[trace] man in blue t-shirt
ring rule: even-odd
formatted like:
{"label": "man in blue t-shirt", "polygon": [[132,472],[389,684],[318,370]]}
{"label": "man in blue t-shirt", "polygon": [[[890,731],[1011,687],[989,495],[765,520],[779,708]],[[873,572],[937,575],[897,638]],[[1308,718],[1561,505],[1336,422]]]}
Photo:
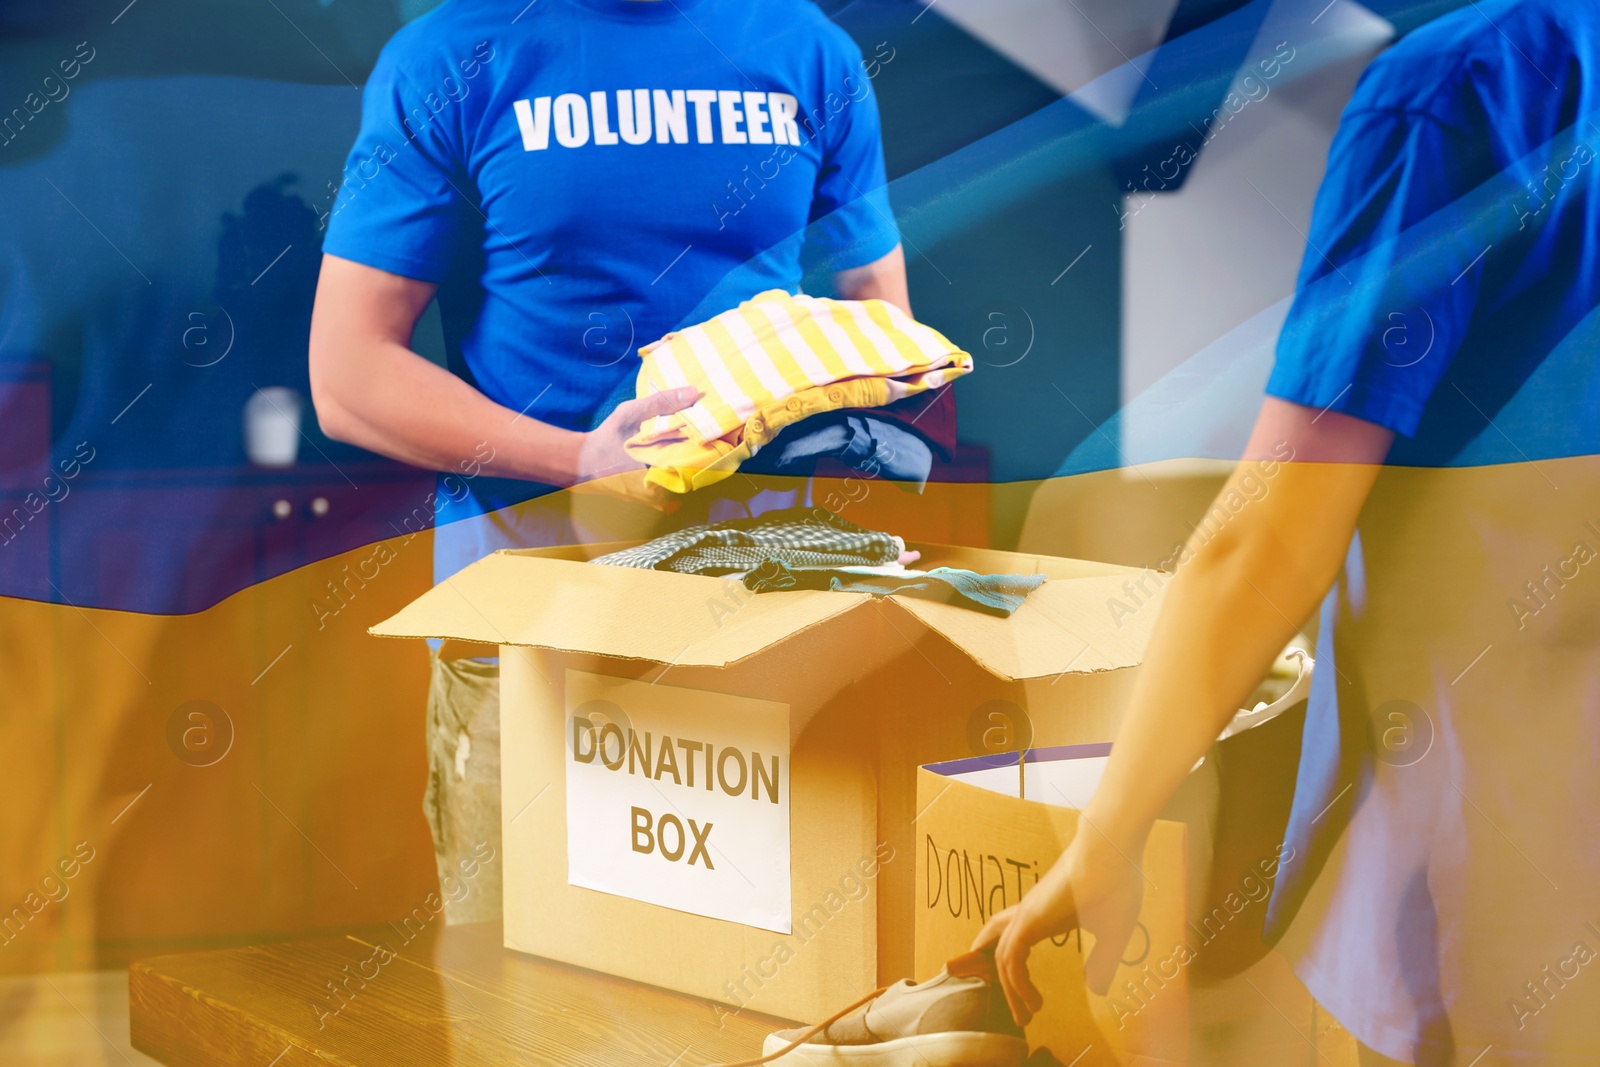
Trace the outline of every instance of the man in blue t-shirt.
{"label": "man in blue t-shirt", "polygon": [[[1600,579],[1587,573],[1600,557],[1600,314],[1600,176],[1600,4],[1593,0],[1484,0],[1415,31],[1368,68],[1343,116],[1313,213],[1302,273],[1253,435],[1217,506],[1233,517],[1184,547],[1103,782],[1083,812],[1084,829],[1033,892],[985,926],[1013,1012],[1024,1022],[1042,1004],[1026,968],[1031,944],[1077,926],[1095,935],[1085,975],[1118,1011],[1137,1011],[1147,975],[1116,970],[1139,911],[1142,853],[1151,824],[1302,622],[1323,605],[1293,810],[1281,845],[1259,858],[1275,885],[1263,932],[1289,956],[1314,997],[1361,1041],[1363,1064],[1600,1063],[1600,854],[1592,842],[1600,807],[1595,758],[1600,749]],[[1208,949],[1200,938],[1183,946],[1152,946],[1152,967],[1167,980]]]}
{"label": "man in blue t-shirt", "polygon": [[[622,448],[644,419],[694,402],[686,389],[629,401],[640,346],[769,288],[797,289],[802,242],[847,299],[884,298],[909,311],[903,257],[886,196],[879,121],[870,81],[876,65],[806,0],[743,3],[733,0],[452,0],[402,29],[385,48],[363,92],[363,118],[328,225],[310,343],[312,393],[321,426],[331,437],[444,473],[427,509],[437,514],[437,579],[498,548],[565,542],[575,536],[564,493],[509,508],[550,487],[565,487],[637,466]],[[499,838],[497,671],[492,663],[435,660],[429,712],[430,779],[426,799],[442,878],[456,878]],[[437,293],[449,370],[411,351],[413,326]],[[451,922],[499,915],[498,864],[490,864],[474,895],[450,903]]]}

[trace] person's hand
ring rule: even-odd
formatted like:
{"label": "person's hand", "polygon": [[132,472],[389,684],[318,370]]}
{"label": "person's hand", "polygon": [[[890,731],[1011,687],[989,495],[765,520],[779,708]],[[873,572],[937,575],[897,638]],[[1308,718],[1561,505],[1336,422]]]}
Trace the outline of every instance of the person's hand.
{"label": "person's hand", "polygon": [[1020,902],[993,915],[974,940],[973,949],[994,944],[997,969],[1004,993],[1018,1026],[1025,1026],[1042,1007],[1043,999],[1029,976],[1027,961],[1031,946],[1044,939],[1080,929],[1094,936],[1094,943],[1084,967],[1087,986],[1098,995],[1105,995],[1136,923],[1142,900],[1143,874],[1135,864],[1142,858],[1143,840],[1118,847],[1080,818],[1079,830],[1064,853]]}
{"label": "person's hand", "polygon": [[622,403],[595,429],[585,434],[579,452],[575,481],[582,482],[646,466],[628,454],[623,445],[634,436],[645,421],[653,417],[682,411],[697,402],[701,394],[694,387],[680,387]]}

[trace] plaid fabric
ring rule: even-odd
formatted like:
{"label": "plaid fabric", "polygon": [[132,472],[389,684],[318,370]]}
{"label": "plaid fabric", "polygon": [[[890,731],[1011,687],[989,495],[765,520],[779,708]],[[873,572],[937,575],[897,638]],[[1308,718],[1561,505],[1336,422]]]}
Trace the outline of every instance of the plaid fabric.
{"label": "plaid fabric", "polygon": [[800,507],[769,512],[752,519],[741,519],[692,527],[592,560],[597,564],[715,575],[746,572],[769,559],[779,559],[792,568],[872,566],[895,562],[905,549],[902,538],[861,527],[822,508]]}

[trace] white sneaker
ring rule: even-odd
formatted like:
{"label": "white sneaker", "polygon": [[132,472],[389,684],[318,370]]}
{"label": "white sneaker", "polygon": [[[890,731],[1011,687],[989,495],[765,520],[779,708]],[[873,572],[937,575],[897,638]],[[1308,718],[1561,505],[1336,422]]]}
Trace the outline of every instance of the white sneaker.
{"label": "white sneaker", "polygon": [[980,950],[953,959],[933,978],[924,982],[900,981],[818,1027],[781,1030],[766,1037],[763,1053],[775,1067],[1007,1067],[1021,1067],[1028,1054],[1022,1031],[1016,1026],[998,983],[992,951]]}

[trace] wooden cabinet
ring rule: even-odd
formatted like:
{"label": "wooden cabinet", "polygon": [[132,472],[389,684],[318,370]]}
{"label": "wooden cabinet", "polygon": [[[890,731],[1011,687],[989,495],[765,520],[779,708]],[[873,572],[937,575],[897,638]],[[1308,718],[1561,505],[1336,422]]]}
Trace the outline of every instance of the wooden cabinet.
{"label": "wooden cabinet", "polygon": [[434,485],[433,474],[388,463],[267,470],[259,468],[132,471],[106,469],[103,460],[86,467],[56,511],[56,580],[64,597],[75,603],[150,613],[198,612],[245,588],[309,564],[397,535],[396,522],[421,504]]}

